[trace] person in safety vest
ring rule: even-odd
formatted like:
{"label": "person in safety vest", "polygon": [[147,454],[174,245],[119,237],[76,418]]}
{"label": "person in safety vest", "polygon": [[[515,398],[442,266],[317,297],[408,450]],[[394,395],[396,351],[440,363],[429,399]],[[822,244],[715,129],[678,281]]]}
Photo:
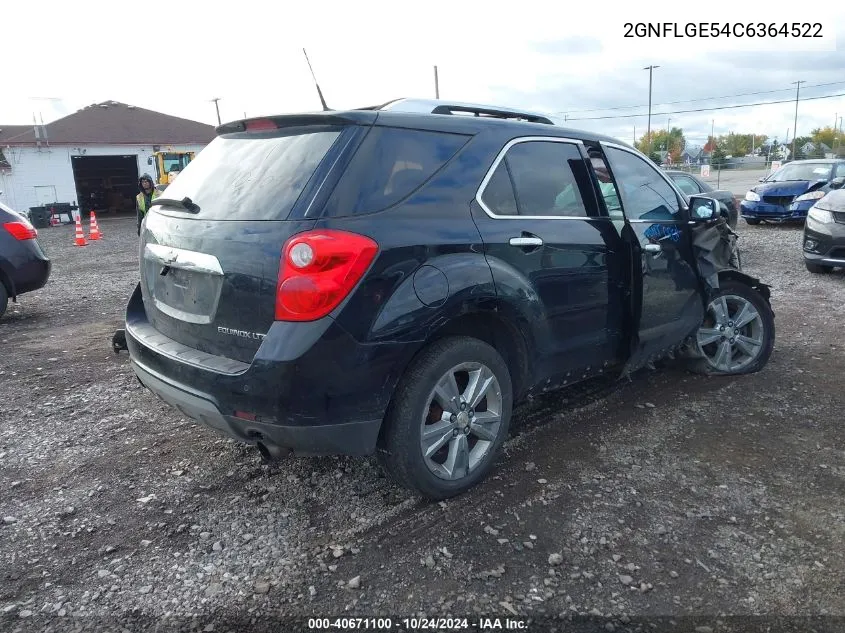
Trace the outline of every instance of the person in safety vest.
{"label": "person in safety vest", "polygon": [[155,188],[151,175],[144,173],[139,180],[139,185],[140,191],[136,197],[137,225],[138,231],[138,235],[140,235],[141,224],[149,209],[152,201],[161,195]]}

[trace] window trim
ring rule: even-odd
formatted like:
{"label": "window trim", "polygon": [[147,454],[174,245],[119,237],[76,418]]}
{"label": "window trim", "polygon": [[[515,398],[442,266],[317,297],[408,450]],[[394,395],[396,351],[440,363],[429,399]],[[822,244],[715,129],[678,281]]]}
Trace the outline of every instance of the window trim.
{"label": "window trim", "polygon": [[579,139],[564,137],[528,136],[511,139],[500,151],[479,185],[475,196],[475,200],[484,212],[491,218],[495,220],[537,220],[558,219],[577,220],[610,219],[606,216],[591,216],[587,215],[579,216],[557,215],[499,215],[489,209],[482,199],[482,195],[498,166],[504,159],[508,151],[517,144],[528,142],[551,142],[566,143],[575,146],[582,158],[586,162],[585,156],[586,152],[583,141]]}
{"label": "window trim", "polygon": [[[679,202],[679,211],[684,212],[684,217],[680,217],[675,220],[660,222],[663,223],[689,223],[689,207],[687,203],[686,195],[682,193],[674,183],[671,178],[658,168],[656,169],[652,168],[670,187],[675,192]],[[649,159],[642,153],[636,150],[614,142],[599,141],[600,145],[620,150],[633,155],[639,158],[649,165]],[[625,205],[620,190],[620,203],[625,214],[625,221],[631,223],[654,223],[654,220],[634,219],[629,218],[625,210]],[[614,183],[617,179],[614,174]]]}

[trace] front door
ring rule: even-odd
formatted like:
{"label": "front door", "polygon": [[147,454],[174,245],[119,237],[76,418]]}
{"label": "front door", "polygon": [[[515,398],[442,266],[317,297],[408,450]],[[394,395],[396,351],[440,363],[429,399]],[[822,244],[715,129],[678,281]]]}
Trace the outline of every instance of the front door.
{"label": "front door", "polygon": [[679,195],[663,174],[639,154],[621,146],[603,143],[602,147],[620,195],[626,224],[632,228],[638,242],[634,265],[641,270],[641,282],[633,284],[640,289],[634,294],[634,338],[626,371],[633,371],[678,345],[701,324],[704,313],[703,288],[698,274],[686,212]]}
{"label": "front door", "polygon": [[611,258],[622,256],[616,246],[618,235],[609,219],[601,216],[581,143],[567,139],[530,137],[511,141],[497,159],[472,204],[472,214],[481,235],[500,299],[531,312],[523,316],[526,332],[532,343],[536,381],[573,381],[615,359],[619,315],[608,311],[609,293],[620,291],[609,275]]}

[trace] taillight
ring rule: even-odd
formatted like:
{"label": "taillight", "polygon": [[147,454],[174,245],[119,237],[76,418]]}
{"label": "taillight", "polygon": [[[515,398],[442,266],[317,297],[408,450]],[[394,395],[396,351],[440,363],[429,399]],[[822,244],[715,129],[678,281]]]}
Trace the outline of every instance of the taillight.
{"label": "taillight", "polygon": [[37,231],[33,226],[26,222],[11,222],[9,223],[4,223],[5,230],[18,240],[24,241],[22,240],[35,239],[37,236]]}
{"label": "taillight", "polygon": [[360,280],[373,260],[378,250],[378,244],[370,238],[358,234],[334,230],[313,230],[295,236],[289,239],[283,247],[276,293],[275,319],[281,321],[311,321],[324,317],[340,304]]}

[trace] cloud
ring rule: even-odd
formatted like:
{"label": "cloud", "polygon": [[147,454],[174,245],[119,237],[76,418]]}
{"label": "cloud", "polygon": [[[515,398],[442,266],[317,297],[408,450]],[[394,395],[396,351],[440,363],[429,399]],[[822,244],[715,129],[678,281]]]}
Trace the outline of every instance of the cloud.
{"label": "cloud", "polygon": [[539,53],[547,55],[577,55],[594,54],[602,52],[603,48],[601,41],[595,37],[583,36],[573,36],[555,40],[548,40],[535,42],[530,45],[532,49]]}
{"label": "cloud", "polygon": [[[826,7],[824,14],[825,41],[706,39],[625,38],[625,22],[759,21],[760,7],[722,0],[701,4],[655,0],[647,5],[608,0],[601,6],[577,13],[562,3],[541,1],[530,10],[478,10],[477,4],[430,0],[422,11],[402,12],[389,0],[370,0],[366,12],[338,0],[325,0],[318,5],[223,0],[215,11],[199,0],[184,0],[173,5],[148,29],[135,5],[104,0],[85,0],[85,12],[62,0],[43,0],[39,3],[11,3],[3,12],[3,46],[6,51],[27,51],[26,63],[6,65],[0,107],[0,124],[32,123],[32,112],[43,112],[45,119],[103,100],[113,99],[205,122],[217,123],[212,97],[219,97],[223,119],[319,109],[319,101],[301,49],[306,47],[328,104],[336,109],[370,105],[403,96],[434,97],[433,65],[438,65],[441,98],[563,113],[569,125],[618,137],[627,142],[647,129],[648,73],[641,68],[654,63],[652,126],[682,126],[689,138],[703,141],[714,125],[716,133],[752,131],[782,138],[794,120],[794,103],[700,112],[681,112],[758,101],[792,100],[797,79],[806,81],[800,92],[805,98],[845,92],[845,41],[832,39],[845,7]],[[141,45],[103,48],[83,42],[70,48],[31,47],[31,24],[38,22],[42,41],[64,41],[67,32],[112,33],[136,24],[145,34]],[[836,115],[845,115],[845,97],[800,102],[798,134],[833,123]],[[806,22],[805,7],[767,5],[765,22]],[[32,101],[33,96],[62,97],[62,103]]]}

